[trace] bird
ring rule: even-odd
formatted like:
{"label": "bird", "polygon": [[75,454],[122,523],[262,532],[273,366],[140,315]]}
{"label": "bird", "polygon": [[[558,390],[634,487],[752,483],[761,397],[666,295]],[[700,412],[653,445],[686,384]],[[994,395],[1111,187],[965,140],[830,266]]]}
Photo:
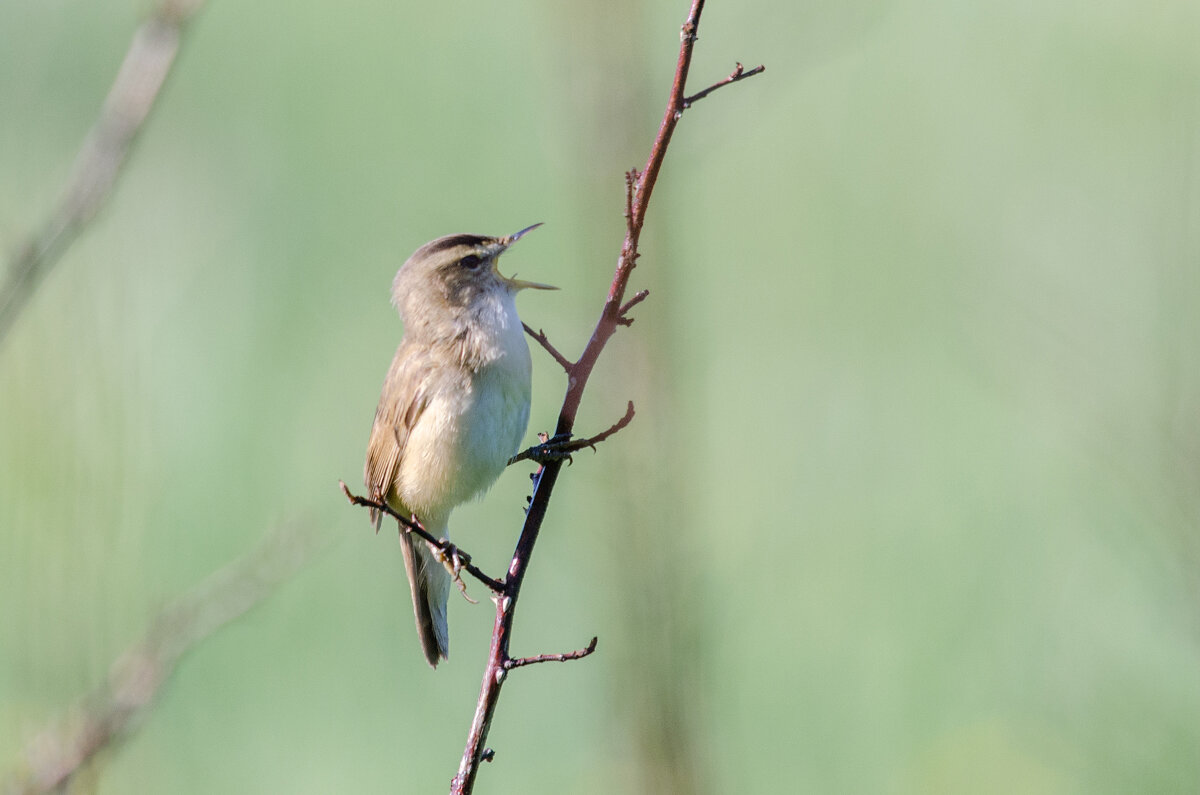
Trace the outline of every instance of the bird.
{"label": "bird", "polygon": [[[497,267],[499,257],[540,222],[506,237],[460,234],[442,236],[418,248],[399,269],[392,284],[392,300],[405,329],[384,382],[367,446],[364,476],[369,495],[406,517],[415,516],[432,536],[448,540],[448,518],[455,507],[483,494],[496,481],[520,445],[528,426],[531,396],[531,357],[514,299],[524,289],[553,290],[554,286],[502,276]],[[423,538],[401,531],[401,548],[410,588],[418,636],[428,665],[434,668],[449,652],[447,605],[451,575],[442,559]],[[372,519],[378,531],[383,514],[372,510]]]}

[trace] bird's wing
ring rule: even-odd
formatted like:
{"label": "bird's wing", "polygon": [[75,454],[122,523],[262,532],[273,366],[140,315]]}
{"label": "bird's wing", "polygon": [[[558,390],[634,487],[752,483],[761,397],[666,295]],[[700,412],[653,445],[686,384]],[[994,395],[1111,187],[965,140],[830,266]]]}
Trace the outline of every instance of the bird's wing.
{"label": "bird's wing", "polygon": [[[430,376],[434,367],[427,358],[411,355],[411,351],[403,342],[397,351],[384,385],[368,444],[364,473],[365,482],[370,498],[386,501],[395,483],[409,435],[428,404]],[[370,517],[378,529],[382,516],[373,510]]]}

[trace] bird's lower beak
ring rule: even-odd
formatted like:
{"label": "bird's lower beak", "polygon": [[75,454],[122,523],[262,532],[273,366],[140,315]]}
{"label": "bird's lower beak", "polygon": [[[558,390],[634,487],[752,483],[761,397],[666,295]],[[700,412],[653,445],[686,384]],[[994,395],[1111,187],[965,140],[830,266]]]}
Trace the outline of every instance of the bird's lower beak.
{"label": "bird's lower beak", "polygon": [[[497,275],[507,283],[511,287],[516,290],[527,289],[556,290],[560,288],[554,286],[541,283],[519,280],[514,277],[511,278],[502,276],[497,270]],[[527,233],[542,225],[542,223],[537,223],[509,236],[502,238],[500,242],[505,250]]]}
{"label": "bird's lower beak", "polygon": [[525,289],[554,290],[558,290],[558,287],[542,283],[531,282],[517,279],[515,277],[511,278],[501,276],[511,287],[517,290]]}

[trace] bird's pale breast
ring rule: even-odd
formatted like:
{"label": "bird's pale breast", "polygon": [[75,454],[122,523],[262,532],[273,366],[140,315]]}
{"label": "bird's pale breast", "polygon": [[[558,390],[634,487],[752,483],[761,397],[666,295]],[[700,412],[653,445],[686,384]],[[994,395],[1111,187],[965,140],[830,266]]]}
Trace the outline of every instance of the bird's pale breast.
{"label": "bird's pale breast", "polygon": [[531,382],[531,357],[511,296],[506,294],[486,319],[492,345],[480,366],[465,369],[455,364],[431,375],[428,405],[410,432],[397,481],[397,492],[405,504],[420,515],[444,515],[455,506],[480,494],[494,483],[520,445],[528,424]]}

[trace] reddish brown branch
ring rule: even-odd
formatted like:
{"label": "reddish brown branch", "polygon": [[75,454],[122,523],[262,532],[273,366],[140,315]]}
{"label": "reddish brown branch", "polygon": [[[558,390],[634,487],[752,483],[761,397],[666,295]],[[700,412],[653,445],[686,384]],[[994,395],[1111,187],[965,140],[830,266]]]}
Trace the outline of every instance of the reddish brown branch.
{"label": "reddish brown branch", "polygon": [[461,567],[496,594],[503,593],[504,589],[503,583],[489,576],[471,562],[471,556],[447,539],[439,539],[428,532],[418,521],[400,514],[383,501],[355,495],[351,493],[344,481],[339,481],[340,488],[351,504],[371,508],[382,512],[392,517],[401,525],[400,532],[410,532],[417,535],[456,562],[456,568]]}
{"label": "reddish brown branch", "polygon": [[504,670],[510,670],[532,664],[548,662],[563,662],[581,659],[588,656],[594,652],[599,638],[593,637],[587,647],[572,652],[559,654],[545,654],[532,657],[509,659],[504,663]]}
{"label": "reddish brown branch", "polygon": [[[626,173],[626,234],[617,266],[599,320],[579,360],[572,363],[543,343],[568,374],[568,383],[554,436],[566,436],[572,433],[582,396],[598,357],[613,334],[627,321],[625,313],[646,297],[640,293],[626,303],[624,297],[630,276],[638,260],[638,246],[649,202],[673,132],[688,103],[684,93],[704,0],[694,0],[681,32],[681,43],[672,86],[664,115],[644,169]],[[505,582],[504,595],[496,600],[497,608],[490,651],[477,706],[457,775],[452,782],[451,795],[471,793],[481,761],[489,757],[486,740],[507,672],[513,662],[508,651],[520,589],[563,462],[550,460],[534,475],[534,491]],[[720,86],[715,86],[692,98],[692,102]],[[732,76],[725,84],[741,80],[743,76]],[[626,418],[632,419],[632,404]],[[619,431],[620,422],[610,432]]]}

